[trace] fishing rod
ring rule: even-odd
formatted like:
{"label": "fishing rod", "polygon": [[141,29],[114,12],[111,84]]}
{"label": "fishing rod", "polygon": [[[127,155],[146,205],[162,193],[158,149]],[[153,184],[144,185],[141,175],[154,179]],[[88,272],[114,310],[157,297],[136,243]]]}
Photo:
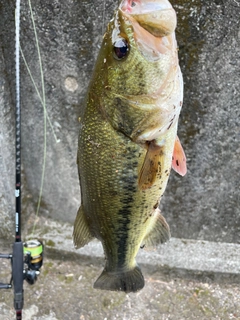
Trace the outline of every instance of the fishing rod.
{"label": "fishing rod", "polygon": [[40,272],[43,261],[43,244],[38,240],[30,240],[22,243],[21,234],[21,115],[20,92],[20,10],[21,0],[16,0],[15,23],[15,53],[16,61],[15,59],[16,67],[16,100],[15,123],[15,167],[16,171],[15,200],[16,207],[15,218],[15,241],[13,245],[13,253],[9,254],[0,254],[0,258],[4,259],[8,259],[11,261],[12,273],[9,283],[0,283],[0,289],[8,289],[13,288],[14,292],[14,307],[16,311],[16,320],[22,320],[22,311],[24,303],[24,296],[23,283],[25,279],[30,285],[35,283]]}

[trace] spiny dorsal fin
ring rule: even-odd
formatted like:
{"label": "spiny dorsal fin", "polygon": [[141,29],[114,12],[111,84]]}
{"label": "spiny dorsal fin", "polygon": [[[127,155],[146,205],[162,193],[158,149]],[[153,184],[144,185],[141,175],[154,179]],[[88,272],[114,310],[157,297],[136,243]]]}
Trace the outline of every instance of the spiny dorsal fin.
{"label": "spiny dorsal fin", "polygon": [[83,206],[80,206],[79,210],[78,211],[77,216],[74,223],[73,238],[73,240],[75,248],[79,248],[82,247],[88,243],[94,238],[91,233],[83,210]]}
{"label": "spiny dorsal fin", "polygon": [[154,183],[157,177],[161,172],[160,157],[162,154],[162,147],[161,147],[157,145],[156,144],[154,140],[150,142],[149,141],[148,148],[142,168],[140,174],[138,184],[140,189],[144,190],[150,188]]}
{"label": "spiny dorsal fin", "polygon": [[187,173],[186,158],[183,148],[179,139],[177,135],[176,137],[173,154],[172,159],[172,167],[179,175],[183,176]]}

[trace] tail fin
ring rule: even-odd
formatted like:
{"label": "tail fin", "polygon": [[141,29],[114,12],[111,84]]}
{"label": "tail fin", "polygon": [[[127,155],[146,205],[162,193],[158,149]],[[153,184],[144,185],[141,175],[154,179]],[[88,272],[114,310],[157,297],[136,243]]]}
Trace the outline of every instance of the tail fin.
{"label": "tail fin", "polygon": [[119,291],[123,291],[127,293],[131,292],[135,292],[143,288],[144,286],[144,279],[141,271],[139,267],[137,265],[134,269],[124,272],[107,272],[105,269],[99,277],[94,284],[94,288],[104,290]]}

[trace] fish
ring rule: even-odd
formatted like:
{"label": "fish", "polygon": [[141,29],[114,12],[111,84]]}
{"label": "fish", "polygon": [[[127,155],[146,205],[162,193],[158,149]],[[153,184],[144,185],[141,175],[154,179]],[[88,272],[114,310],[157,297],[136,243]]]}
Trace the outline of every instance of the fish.
{"label": "fish", "polygon": [[160,201],[166,188],[170,173],[171,167],[182,175],[186,174],[186,158],[177,135],[178,120],[183,102],[183,81],[178,59],[178,51],[175,34],[177,20],[175,11],[168,0],[123,0],[108,25],[105,33],[85,100],[79,135],[77,161],[81,193],[81,204],[73,226],[73,241],[76,248],[83,247],[95,238],[102,243],[105,256],[105,267],[93,286],[95,289],[129,292],[136,292],[144,287],[144,277],[135,259],[140,248],[145,246],[150,248],[168,241],[170,237],[170,229],[159,208]]}

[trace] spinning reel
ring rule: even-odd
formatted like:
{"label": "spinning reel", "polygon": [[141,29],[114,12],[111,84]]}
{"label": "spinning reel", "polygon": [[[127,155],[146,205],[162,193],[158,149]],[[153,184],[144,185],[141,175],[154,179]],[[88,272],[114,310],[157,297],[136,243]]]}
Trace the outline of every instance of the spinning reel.
{"label": "spinning reel", "polygon": [[24,269],[24,279],[31,285],[32,285],[36,282],[37,278],[37,277],[40,273],[40,268],[42,267],[43,259],[43,245],[41,241],[37,240],[30,240],[23,243],[24,263],[26,267]]}
{"label": "spinning reel", "polygon": [[[36,281],[43,263],[43,245],[41,241],[37,240],[30,240],[23,243],[23,249],[22,270],[23,274],[21,278],[24,280],[26,280],[28,284],[33,285]],[[0,254],[0,258],[12,259],[11,260],[12,270],[12,274],[11,279],[9,284],[0,283],[0,289],[7,289],[12,288],[12,284],[14,276],[14,274],[13,274],[15,270],[13,263],[13,254]],[[17,253],[17,258],[18,256],[18,251]],[[15,252],[16,254],[16,249]],[[21,261],[20,264],[21,266]]]}

